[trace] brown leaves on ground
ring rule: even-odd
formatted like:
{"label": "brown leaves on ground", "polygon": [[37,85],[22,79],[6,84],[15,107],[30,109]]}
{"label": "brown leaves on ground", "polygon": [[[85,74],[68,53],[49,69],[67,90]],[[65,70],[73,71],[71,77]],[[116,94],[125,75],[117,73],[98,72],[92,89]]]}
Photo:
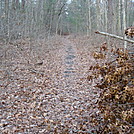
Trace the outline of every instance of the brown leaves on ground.
{"label": "brown leaves on ground", "polygon": [[104,59],[105,57],[105,55],[101,53],[95,52],[94,51],[93,56],[95,59]]}
{"label": "brown leaves on ground", "polygon": [[[121,49],[118,48],[117,50],[111,50],[111,54],[115,58],[110,61],[101,63],[101,62],[98,63],[94,66],[90,66],[90,71],[93,71],[91,75],[87,76],[88,80],[98,79],[98,80],[95,87],[96,87],[103,90],[100,96],[99,107],[103,116],[104,122],[103,120],[104,126],[100,128],[100,132],[104,134],[105,133],[106,133],[126,134],[126,133],[130,134],[134,133],[133,131],[134,117],[134,112],[133,108],[134,104],[134,79],[133,81],[134,73],[134,67],[133,54],[132,56],[128,54],[128,51]],[[94,58],[98,59],[102,59],[101,53],[103,54],[103,52],[99,53],[99,57],[95,52]]]}
{"label": "brown leaves on ground", "polygon": [[[0,57],[2,62],[0,70],[0,86],[1,90],[0,99],[0,133],[14,133],[12,134],[21,133],[25,133],[32,134],[37,133],[50,134],[50,133],[54,134],[85,133],[91,133],[96,132],[97,128],[96,126],[97,122],[92,119],[100,114],[97,107],[99,92],[95,90],[92,90],[93,86],[89,84],[86,78],[87,77],[88,67],[92,64],[92,60],[90,54],[91,52],[87,51],[86,52],[87,48],[82,46],[81,44],[77,45],[68,39],[59,37],[54,37],[49,40],[39,40],[22,43],[18,41],[3,48],[3,53],[6,49],[6,56]],[[68,77],[65,77],[67,73],[69,73]],[[73,58],[69,59],[71,54]],[[68,60],[73,61],[68,63]],[[70,49],[70,53],[68,52]],[[71,69],[72,71],[68,70]]]}

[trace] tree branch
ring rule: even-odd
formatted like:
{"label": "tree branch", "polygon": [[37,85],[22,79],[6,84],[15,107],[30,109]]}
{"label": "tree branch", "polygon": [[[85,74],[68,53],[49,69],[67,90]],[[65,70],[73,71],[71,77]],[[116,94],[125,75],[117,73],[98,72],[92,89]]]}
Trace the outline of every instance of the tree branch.
{"label": "tree branch", "polygon": [[65,4],[66,3],[64,3],[61,8],[59,12],[58,16],[60,16],[62,12],[63,7],[64,9]]}
{"label": "tree branch", "polygon": [[115,38],[125,41],[126,41],[133,44],[134,42],[133,40],[128,39],[124,39],[123,37],[112,34],[111,34],[104,32],[97,31],[94,33],[99,34],[112,37]]}

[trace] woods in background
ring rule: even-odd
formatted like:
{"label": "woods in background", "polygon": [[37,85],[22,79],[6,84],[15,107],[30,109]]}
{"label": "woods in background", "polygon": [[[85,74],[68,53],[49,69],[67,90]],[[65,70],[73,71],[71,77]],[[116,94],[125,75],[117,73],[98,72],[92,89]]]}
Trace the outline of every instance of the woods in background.
{"label": "woods in background", "polygon": [[41,36],[46,37],[52,35],[50,34],[58,33],[59,29],[62,33],[66,32],[71,33],[82,33],[90,35],[92,31],[98,30],[119,35],[123,35],[124,28],[134,25],[134,0],[69,0],[71,1],[65,0],[27,0],[0,0],[0,39],[4,39],[9,40],[16,39],[22,37],[32,37],[36,38]]}

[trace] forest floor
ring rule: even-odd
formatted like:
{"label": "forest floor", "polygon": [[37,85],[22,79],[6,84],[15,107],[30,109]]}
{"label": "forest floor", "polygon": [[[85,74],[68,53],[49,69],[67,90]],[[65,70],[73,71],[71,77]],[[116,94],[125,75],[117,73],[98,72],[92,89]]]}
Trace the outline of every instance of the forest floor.
{"label": "forest floor", "polygon": [[[99,112],[97,104],[97,100],[99,99],[100,92],[92,86],[95,86],[86,79],[89,74],[89,70],[90,66],[94,64],[94,59],[92,57],[92,52],[96,46],[92,46],[93,44],[91,40],[90,44],[86,43],[83,46],[82,39],[78,40],[69,36],[64,37],[55,37],[48,42],[42,39],[42,40],[32,43],[28,40],[19,42],[15,42],[10,44],[6,48],[1,45],[1,49],[0,76],[0,133],[5,134],[7,133],[20,134],[69,134],[82,133],[80,134],[96,133],[97,127],[94,122],[94,118],[99,118]],[[87,36],[83,41],[87,40]]]}

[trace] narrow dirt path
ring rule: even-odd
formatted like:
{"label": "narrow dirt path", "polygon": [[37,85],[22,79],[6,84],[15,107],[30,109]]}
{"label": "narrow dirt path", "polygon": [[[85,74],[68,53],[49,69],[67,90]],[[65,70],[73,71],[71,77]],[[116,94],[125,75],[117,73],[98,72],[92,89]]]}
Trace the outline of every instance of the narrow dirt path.
{"label": "narrow dirt path", "polygon": [[[80,56],[78,51],[76,45],[66,37],[62,39],[63,43],[63,47],[59,52],[59,53],[62,58],[62,63],[61,67],[62,69],[61,73],[62,75],[61,80],[62,86],[59,87],[58,92],[61,87],[63,87],[62,91],[59,92],[58,97],[54,98],[57,99],[61,99],[57,101],[59,102],[55,105],[56,112],[53,113],[54,120],[56,119],[60,122],[62,122],[62,124],[68,131],[68,133],[81,133],[79,132],[88,133],[93,132],[92,120],[93,119],[89,117],[96,115],[98,110],[96,107],[96,104],[98,96],[96,92],[92,91],[91,86],[85,77],[83,82],[81,77],[84,69],[80,60]],[[64,128],[63,130],[60,130],[60,132],[64,132]]]}
{"label": "narrow dirt path", "polygon": [[73,86],[75,86],[76,79],[77,75],[76,63],[79,61],[77,61],[78,59],[76,54],[77,54],[76,50],[77,51],[73,43],[66,38],[64,38],[63,41],[64,47],[63,60],[64,70],[63,75],[65,84],[65,88],[70,88],[70,89],[72,88],[73,90]]}

